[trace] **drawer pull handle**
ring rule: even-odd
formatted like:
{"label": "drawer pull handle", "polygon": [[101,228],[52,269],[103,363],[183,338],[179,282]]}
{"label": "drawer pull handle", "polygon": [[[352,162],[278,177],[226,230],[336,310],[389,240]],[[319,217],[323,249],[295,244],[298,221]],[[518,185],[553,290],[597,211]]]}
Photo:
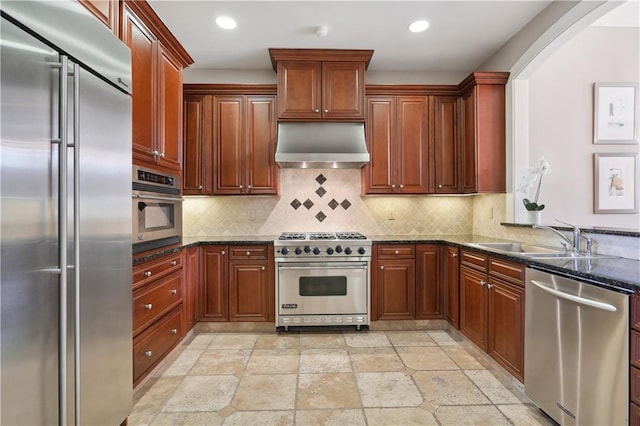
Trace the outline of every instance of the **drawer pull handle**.
{"label": "drawer pull handle", "polygon": [[154,307],[153,306],[150,302],[149,304],[145,304],[145,308],[146,310],[150,310]]}
{"label": "drawer pull handle", "polygon": [[178,330],[175,328],[173,329],[171,329],[171,333],[173,334],[177,334]]}
{"label": "drawer pull handle", "polygon": [[177,293],[177,289],[173,289],[169,292],[171,292],[171,294],[176,295]]}
{"label": "drawer pull handle", "polygon": [[150,271],[145,271],[144,274],[145,277],[150,277],[152,274],[152,272]]}
{"label": "drawer pull handle", "polygon": [[171,266],[176,266],[177,264],[177,260],[174,260],[170,262]]}
{"label": "drawer pull handle", "polygon": [[153,353],[152,351],[147,351],[143,354],[147,357],[152,357]]}

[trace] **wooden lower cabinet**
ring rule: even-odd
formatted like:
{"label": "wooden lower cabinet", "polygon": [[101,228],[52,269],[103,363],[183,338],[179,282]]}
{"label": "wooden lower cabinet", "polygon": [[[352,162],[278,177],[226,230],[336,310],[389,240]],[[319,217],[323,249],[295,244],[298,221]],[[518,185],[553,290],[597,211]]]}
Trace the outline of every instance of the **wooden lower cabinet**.
{"label": "wooden lower cabinet", "polygon": [[438,244],[418,244],[416,247],[416,295],[415,318],[420,320],[423,319],[440,319],[444,317],[444,305],[442,273],[442,246]]}
{"label": "wooden lower cabinet", "polygon": [[415,319],[415,287],[416,277],[415,254],[415,245],[375,245],[374,250],[374,271],[372,275],[375,287],[376,307],[373,319],[386,320]]}
{"label": "wooden lower cabinet", "polygon": [[451,325],[457,329],[460,329],[459,320],[459,248],[452,246],[444,246],[444,269],[443,273],[444,291],[444,313],[445,317]]}
{"label": "wooden lower cabinet", "polygon": [[460,331],[473,342],[485,351],[487,350],[487,308],[488,304],[486,288],[486,274],[474,270],[463,266],[460,269]]}
{"label": "wooden lower cabinet", "polygon": [[183,263],[184,267],[183,280],[183,315],[184,321],[183,328],[187,333],[197,323],[199,314],[197,305],[199,285],[199,254],[198,247],[190,247],[183,250]]}
{"label": "wooden lower cabinet", "polygon": [[228,321],[228,286],[226,286],[228,262],[228,247],[224,245],[207,245],[201,247],[200,268],[201,282],[200,295],[200,319],[206,321]]}

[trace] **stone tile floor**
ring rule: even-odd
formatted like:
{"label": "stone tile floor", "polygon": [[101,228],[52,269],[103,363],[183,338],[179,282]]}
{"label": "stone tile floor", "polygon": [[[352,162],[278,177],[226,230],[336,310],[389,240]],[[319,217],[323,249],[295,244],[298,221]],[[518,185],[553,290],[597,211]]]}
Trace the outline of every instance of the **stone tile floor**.
{"label": "stone tile floor", "polygon": [[508,374],[454,331],[428,330],[423,331],[380,331],[356,332],[338,331],[274,333],[202,333],[190,337],[171,354],[166,362],[134,393],[134,407],[128,425],[453,425],[552,425],[514,385]]}

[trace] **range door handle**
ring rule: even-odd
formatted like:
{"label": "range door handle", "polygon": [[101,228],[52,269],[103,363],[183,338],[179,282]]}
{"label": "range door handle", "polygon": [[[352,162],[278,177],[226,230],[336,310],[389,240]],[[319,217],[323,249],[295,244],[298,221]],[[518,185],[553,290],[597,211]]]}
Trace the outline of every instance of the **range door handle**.
{"label": "range door handle", "polygon": [[610,304],[566,293],[549,287],[543,283],[535,280],[531,280],[531,283],[540,289],[559,298],[571,301],[577,303],[603,310],[611,312],[617,312],[617,308]]}

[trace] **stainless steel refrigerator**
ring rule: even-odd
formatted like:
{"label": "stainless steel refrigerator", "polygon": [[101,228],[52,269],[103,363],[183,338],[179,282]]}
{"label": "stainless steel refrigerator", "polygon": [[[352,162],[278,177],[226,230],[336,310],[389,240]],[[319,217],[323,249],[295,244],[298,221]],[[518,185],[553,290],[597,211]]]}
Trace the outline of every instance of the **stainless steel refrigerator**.
{"label": "stainless steel refrigerator", "polygon": [[1,245],[0,330],[1,400],[0,425],[118,425],[128,417],[132,402],[131,185],[131,51],[76,1],[2,1],[0,31],[1,72],[0,101]]}

